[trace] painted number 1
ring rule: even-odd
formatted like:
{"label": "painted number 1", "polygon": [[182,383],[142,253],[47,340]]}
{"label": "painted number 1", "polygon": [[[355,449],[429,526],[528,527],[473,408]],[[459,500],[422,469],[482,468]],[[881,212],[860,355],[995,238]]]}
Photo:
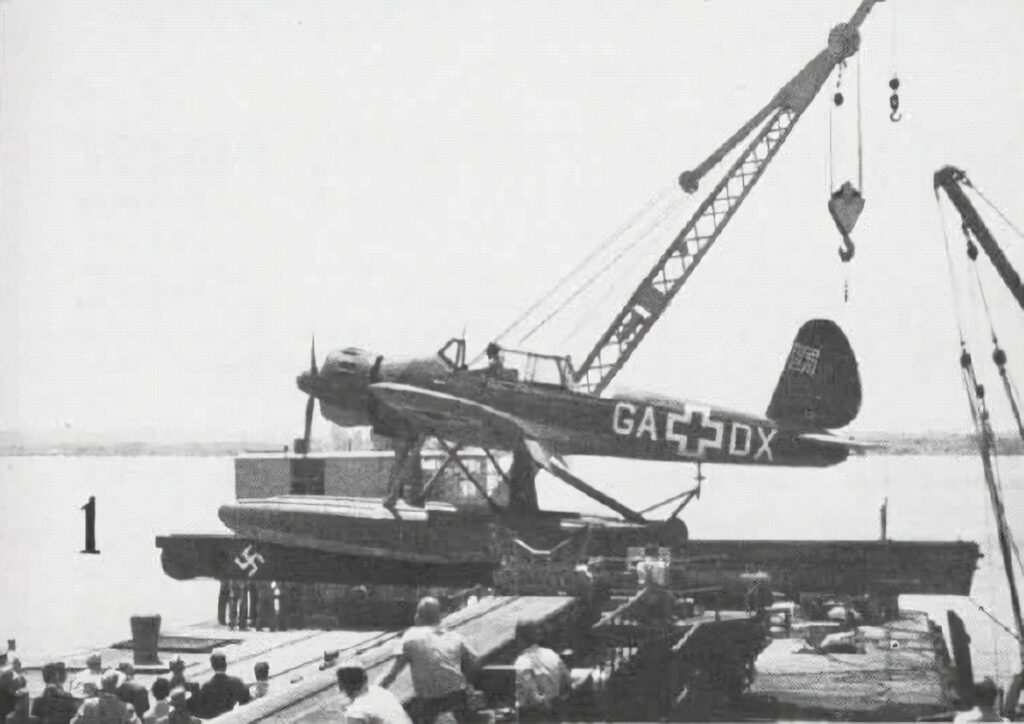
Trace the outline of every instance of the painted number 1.
{"label": "painted number 1", "polygon": [[100,552],[96,547],[95,527],[96,513],[96,502],[94,496],[90,496],[88,502],[80,508],[85,511],[85,548],[80,552],[84,554],[99,554]]}

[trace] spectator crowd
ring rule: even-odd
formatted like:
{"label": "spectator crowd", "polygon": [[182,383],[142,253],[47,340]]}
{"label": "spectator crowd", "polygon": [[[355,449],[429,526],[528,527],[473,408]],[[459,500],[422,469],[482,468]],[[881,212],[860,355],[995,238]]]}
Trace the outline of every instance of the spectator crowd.
{"label": "spectator crowd", "polygon": [[148,689],[135,679],[135,667],[126,660],[113,669],[103,667],[102,657],[98,654],[88,655],[85,668],[69,678],[66,663],[50,662],[41,667],[44,688],[40,695],[33,698],[28,691],[20,660],[5,649],[0,649],[0,724],[197,724],[202,719],[211,719],[267,694],[270,688],[268,663],[259,661],[254,668],[256,682],[250,690],[238,677],[227,674],[227,661],[224,653],[214,652],[209,659],[213,675],[204,683],[190,681],[185,675],[185,662],[176,655],[169,663],[170,677],[158,677]]}

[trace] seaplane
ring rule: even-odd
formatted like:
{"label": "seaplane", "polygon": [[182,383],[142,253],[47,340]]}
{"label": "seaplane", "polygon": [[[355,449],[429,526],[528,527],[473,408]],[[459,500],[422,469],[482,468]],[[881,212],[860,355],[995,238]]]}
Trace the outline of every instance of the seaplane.
{"label": "seaplane", "polygon": [[471,447],[513,453],[508,471],[498,468],[509,488],[509,508],[520,514],[537,511],[536,474],[543,469],[631,521],[643,524],[643,516],[573,474],[564,459],[570,456],[603,456],[700,464],[730,464],[821,467],[841,463],[860,442],[832,432],[855,419],[861,404],[861,387],[855,354],[839,325],[821,318],[807,322],[798,330],[765,415],[744,414],[703,403],[670,398],[653,393],[601,397],[577,388],[571,358],[501,348],[490,343],[486,363],[476,368],[467,365],[464,339],[451,339],[434,355],[396,361],[352,347],[331,351],[320,368],[315,362],[296,379],[299,389],[309,395],[307,420],[317,399],[323,418],[341,426],[371,426],[375,433],[394,440],[396,455],[387,505],[392,507],[410,486],[407,502],[421,504],[422,472],[409,467],[426,438],[435,438],[457,464],[457,450]]}

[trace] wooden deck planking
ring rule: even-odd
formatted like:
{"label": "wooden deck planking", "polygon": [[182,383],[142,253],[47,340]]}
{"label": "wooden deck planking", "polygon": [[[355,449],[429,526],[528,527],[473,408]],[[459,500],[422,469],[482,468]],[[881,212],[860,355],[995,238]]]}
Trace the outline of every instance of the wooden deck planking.
{"label": "wooden deck planking", "polygon": [[[566,611],[572,604],[572,599],[564,597],[535,597],[500,597],[484,599],[447,617],[443,625],[462,634],[473,649],[483,657],[493,654],[512,641],[516,623],[522,619],[539,621],[548,620]],[[298,683],[284,691],[275,692],[265,699],[237,709],[217,720],[237,724],[274,720],[301,722],[339,721],[343,702],[337,690],[335,670],[326,670]],[[397,638],[364,647],[357,647],[356,651],[367,668],[371,681],[385,671],[397,653]],[[407,669],[396,680],[390,690],[403,701],[412,696],[411,678]]]}

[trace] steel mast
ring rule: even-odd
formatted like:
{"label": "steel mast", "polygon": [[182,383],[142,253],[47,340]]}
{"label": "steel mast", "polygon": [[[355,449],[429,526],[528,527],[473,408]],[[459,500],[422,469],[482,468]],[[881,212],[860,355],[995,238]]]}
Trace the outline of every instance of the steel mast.
{"label": "steel mast", "polygon": [[971,187],[971,183],[964,171],[952,166],[946,166],[934,173],[934,188],[937,194],[939,188],[943,189],[961,216],[963,229],[974,237],[989,257],[1001,278],[1019,304],[1024,310],[1024,283],[997,243],[970,200],[960,187],[961,184]]}

